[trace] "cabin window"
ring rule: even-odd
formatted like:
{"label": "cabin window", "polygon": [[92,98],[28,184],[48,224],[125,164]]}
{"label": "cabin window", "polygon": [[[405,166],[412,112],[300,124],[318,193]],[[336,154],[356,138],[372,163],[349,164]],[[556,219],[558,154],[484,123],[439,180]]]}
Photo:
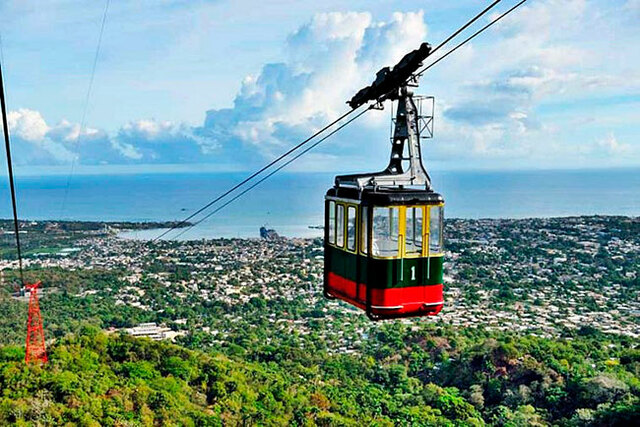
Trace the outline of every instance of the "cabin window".
{"label": "cabin window", "polygon": [[368,207],[361,207],[361,234],[362,238],[361,243],[361,250],[363,254],[367,254],[368,252]]}
{"label": "cabin window", "polygon": [[406,209],[405,234],[405,253],[408,255],[421,255],[423,246],[423,207],[409,207]]}
{"label": "cabin window", "polygon": [[335,219],[335,207],[336,203],[330,200],[328,208],[328,218],[329,216],[327,227],[328,225],[328,234],[329,244],[335,245],[335,230],[336,226]]}
{"label": "cabin window", "polygon": [[373,210],[373,224],[372,247],[372,255],[382,257],[394,257],[398,255],[398,236],[399,232],[398,227],[399,209],[396,207],[386,208],[388,207],[375,207]]}
{"label": "cabin window", "polygon": [[350,251],[355,251],[356,247],[356,208],[353,206],[348,206],[347,211],[347,249]]}
{"label": "cabin window", "polygon": [[429,241],[429,251],[432,253],[441,253],[443,249],[442,239],[443,239],[442,231],[443,227],[443,206],[433,206],[430,208]]}
{"label": "cabin window", "polygon": [[336,243],[338,247],[344,247],[344,204],[337,204],[336,219]]}

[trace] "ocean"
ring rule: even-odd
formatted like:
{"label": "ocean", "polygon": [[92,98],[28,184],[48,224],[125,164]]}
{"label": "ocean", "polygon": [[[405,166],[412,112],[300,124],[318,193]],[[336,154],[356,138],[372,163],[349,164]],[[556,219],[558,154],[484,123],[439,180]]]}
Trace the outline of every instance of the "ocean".
{"label": "ocean", "polygon": [[[466,218],[506,218],[551,217],[598,214],[640,216],[640,169],[611,169],[602,170],[506,171],[449,171],[431,174],[434,188],[444,196],[446,203],[445,212],[447,217]],[[81,175],[72,177],[66,202],[63,206],[68,177],[56,175],[38,177],[26,176],[16,178],[20,218],[36,220],[161,221],[182,219],[244,178],[247,173],[181,173],[175,174],[102,175]],[[333,173],[281,173],[274,176],[203,223],[184,234],[182,238],[192,239],[218,237],[257,237],[261,226],[275,229],[279,234],[291,237],[309,237],[321,235],[321,230],[309,228],[323,223],[323,195],[333,183]],[[0,218],[11,218],[11,209],[6,180],[0,188]],[[128,233],[133,238],[153,238],[160,233],[156,230]]]}

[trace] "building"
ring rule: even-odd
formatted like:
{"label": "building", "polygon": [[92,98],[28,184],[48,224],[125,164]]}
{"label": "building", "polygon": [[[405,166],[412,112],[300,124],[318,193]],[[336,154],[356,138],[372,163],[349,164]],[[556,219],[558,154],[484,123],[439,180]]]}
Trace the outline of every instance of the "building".
{"label": "building", "polygon": [[159,327],[156,323],[152,322],[150,323],[143,323],[136,326],[132,328],[127,328],[126,331],[129,335],[136,337],[146,337],[156,341],[159,341],[168,338],[166,333],[172,331],[166,327]]}

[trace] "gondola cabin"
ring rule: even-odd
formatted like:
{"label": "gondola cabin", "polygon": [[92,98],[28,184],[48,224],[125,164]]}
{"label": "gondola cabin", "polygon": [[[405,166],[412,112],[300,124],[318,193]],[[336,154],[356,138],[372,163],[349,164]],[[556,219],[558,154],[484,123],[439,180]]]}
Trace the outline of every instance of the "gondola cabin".
{"label": "gondola cabin", "polygon": [[325,296],[341,299],[365,310],[371,319],[383,319],[437,314],[443,307],[443,218],[444,200],[438,193],[419,190],[366,190],[361,192],[340,187],[328,190],[325,199]]}
{"label": "gondola cabin", "polygon": [[[327,191],[325,198],[324,273],[324,293],[327,298],[338,298],[366,311],[367,315],[374,320],[438,314],[443,306],[443,224],[444,198],[432,189],[431,180],[422,162],[420,141],[433,135],[433,97],[414,97],[408,86],[415,86],[417,78],[412,74],[432,49],[425,42],[420,48],[407,54],[393,69],[385,68],[379,71],[374,82],[357,93],[348,103],[354,110],[367,102],[373,101],[369,108],[381,108],[385,100],[398,101],[391,144],[390,162],[384,171],[373,173],[337,176],[333,187]],[[430,105],[431,114],[423,114],[423,103],[426,99]]]}

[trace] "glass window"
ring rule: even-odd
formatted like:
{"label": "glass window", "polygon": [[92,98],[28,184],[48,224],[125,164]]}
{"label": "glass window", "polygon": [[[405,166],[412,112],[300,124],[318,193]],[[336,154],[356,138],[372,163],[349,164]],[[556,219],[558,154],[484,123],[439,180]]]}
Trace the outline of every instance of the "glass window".
{"label": "glass window", "polygon": [[361,246],[361,251],[365,254],[369,253],[368,252],[368,207],[361,207],[361,233],[362,237]]}
{"label": "glass window", "polygon": [[373,211],[373,225],[372,248],[372,254],[376,256],[387,257],[398,256],[398,208],[375,207]]}
{"label": "glass window", "polygon": [[429,251],[433,253],[439,253],[443,251],[442,244],[443,213],[443,206],[431,206],[430,209],[430,213],[429,246]]}
{"label": "glass window", "polygon": [[348,206],[347,211],[347,249],[351,251],[355,251],[356,247],[356,208],[353,206]]}
{"label": "glass window", "polygon": [[329,217],[327,226],[328,228],[328,234],[329,244],[335,244],[335,202],[330,200],[328,208],[328,215]]}
{"label": "glass window", "polygon": [[338,247],[344,247],[344,204],[337,204],[336,223],[336,243]]}
{"label": "glass window", "polygon": [[406,239],[405,251],[407,255],[421,255],[423,244],[422,245],[423,237],[423,207],[410,207],[406,209],[406,220],[405,241]]}

